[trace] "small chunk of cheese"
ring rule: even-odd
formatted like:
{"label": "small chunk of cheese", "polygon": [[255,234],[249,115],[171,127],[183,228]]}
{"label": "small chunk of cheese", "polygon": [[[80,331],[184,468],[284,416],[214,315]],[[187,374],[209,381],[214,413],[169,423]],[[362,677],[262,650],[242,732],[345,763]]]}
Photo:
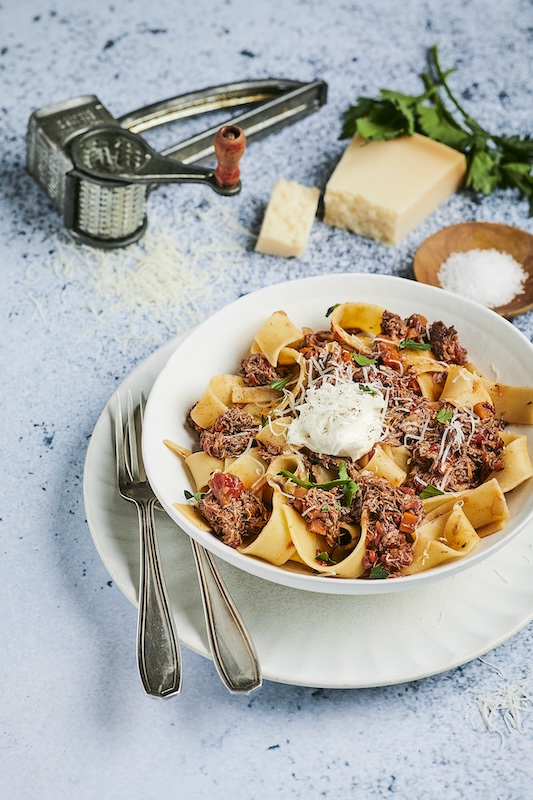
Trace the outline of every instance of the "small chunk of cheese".
{"label": "small chunk of cheese", "polygon": [[324,221],[331,225],[349,230],[391,245],[398,243],[427,216],[460,187],[466,175],[466,158],[462,153],[422,135],[417,134],[387,141],[367,141],[357,133],[342,156],[326,187],[324,202],[325,208]]}
{"label": "small chunk of cheese", "polygon": [[279,179],[275,185],[268,203],[255,249],[259,253],[285,257],[299,257],[305,249],[317,210],[320,193],[318,188],[303,186],[294,181]]}

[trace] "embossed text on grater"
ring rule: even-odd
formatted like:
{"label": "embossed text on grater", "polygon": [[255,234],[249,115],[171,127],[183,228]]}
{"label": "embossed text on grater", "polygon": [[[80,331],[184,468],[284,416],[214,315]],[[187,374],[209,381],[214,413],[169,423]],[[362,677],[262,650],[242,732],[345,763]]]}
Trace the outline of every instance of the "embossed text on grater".
{"label": "embossed text on grater", "polygon": [[30,117],[27,136],[27,167],[29,172],[46,192],[59,211],[64,212],[66,196],[66,175],[73,167],[67,145],[70,140],[84,131],[103,123],[113,123],[120,127],[111,115],[94,95],[86,95],[46,106],[34,112]]}

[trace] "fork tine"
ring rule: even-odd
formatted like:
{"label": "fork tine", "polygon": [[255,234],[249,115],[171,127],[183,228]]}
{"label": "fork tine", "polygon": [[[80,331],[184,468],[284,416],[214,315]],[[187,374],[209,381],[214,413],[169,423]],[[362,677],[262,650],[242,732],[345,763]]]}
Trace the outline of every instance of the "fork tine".
{"label": "fork tine", "polygon": [[131,391],[128,391],[127,410],[127,432],[129,448],[129,463],[132,481],[138,481],[140,475],[138,454],[137,439],[135,421],[133,399]]}
{"label": "fork tine", "polygon": [[138,425],[136,428],[138,447],[137,453],[139,466],[140,475],[142,480],[147,480],[142,451],[142,434],[144,423],[144,416],[146,401],[143,389],[141,387],[139,394],[139,405],[137,410],[138,414]]}
{"label": "fork tine", "polygon": [[115,423],[115,447],[116,455],[117,477],[119,485],[125,481],[126,477],[126,470],[124,446],[124,433],[121,408],[121,401],[119,392],[117,391],[115,396],[116,398]]}

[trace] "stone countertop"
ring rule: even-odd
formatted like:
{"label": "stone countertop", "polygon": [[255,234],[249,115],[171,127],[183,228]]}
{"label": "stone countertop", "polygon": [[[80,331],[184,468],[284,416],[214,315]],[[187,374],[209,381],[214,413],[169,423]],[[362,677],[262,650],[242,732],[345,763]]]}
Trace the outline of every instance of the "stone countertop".
{"label": "stone countertop", "polygon": [[[462,189],[393,249],[316,221],[305,254],[297,261],[256,255],[252,247],[273,184],[278,176],[323,188],[345,145],[338,140],[342,112],[359,95],[375,96],[381,87],[418,92],[427,48],[438,41],[443,65],[456,64],[453,86],[478,121],[499,132],[531,133],[532,7],[529,0],[419,0],[359,2],[170,0],[82,3],[70,0],[5,0],[0,3],[0,242],[2,335],[2,554],[0,588],[2,647],[2,729],[0,779],[3,797],[19,800],[71,798],[222,798],[417,798],[525,800],[531,797],[533,718],[524,712],[521,730],[506,724],[502,711],[496,718],[496,732],[489,732],[474,704],[478,696],[501,696],[520,680],[531,690],[533,626],[526,625],[485,656],[438,675],[383,688],[327,689],[269,682],[249,697],[231,697],[219,682],[210,661],[184,647],[185,686],[180,697],[161,702],[143,696],[134,659],[135,610],[110,578],[89,536],[83,501],[84,458],[95,421],[118,384],[151,352],[239,295],[276,282],[329,272],[383,273],[412,279],[412,257],[422,241],[442,227],[466,220],[491,220],[533,230],[526,203],[507,190],[484,198]],[[80,248],[66,235],[60,215],[25,171],[25,133],[32,110],[77,95],[94,93],[115,116],[160,99],[223,82],[266,77],[327,81],[329,102],[318,114],[249,147],[243,167],[243,194],[222,199],[198,186],[162,187],[149,199],[149,227],[144,242],[131,250],[138,262],[145,246],[174,261],[178,275],[162,304],[160,286],[143,286],[127,296],[122,292],[127,256]],[[151,134],[150,142],[162,148],[199,129],[197,120]],[[531,340],[533,313],[518,316],[513,323]],[[220,264],[220,274],[211,281],[213,260]]]}

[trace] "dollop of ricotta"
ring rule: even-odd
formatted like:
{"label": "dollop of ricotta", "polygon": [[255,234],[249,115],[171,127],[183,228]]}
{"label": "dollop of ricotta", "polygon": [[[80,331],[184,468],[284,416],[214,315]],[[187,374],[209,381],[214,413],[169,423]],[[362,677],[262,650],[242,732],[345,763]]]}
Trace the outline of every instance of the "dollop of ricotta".
{"label": "dollop of ricotta", "polygon": [[304,402],[297,407],[299,414],[289,425],[287,439],[289,443],[299,447],[306,447],[315,453],[336,456],[344,456],[357,460],[367,453],[381,437],[383,429],[383,413],[386,405],[384,395],[370,385],[350,382],[325,383],[318,387],[309,387],[306,393]]}

